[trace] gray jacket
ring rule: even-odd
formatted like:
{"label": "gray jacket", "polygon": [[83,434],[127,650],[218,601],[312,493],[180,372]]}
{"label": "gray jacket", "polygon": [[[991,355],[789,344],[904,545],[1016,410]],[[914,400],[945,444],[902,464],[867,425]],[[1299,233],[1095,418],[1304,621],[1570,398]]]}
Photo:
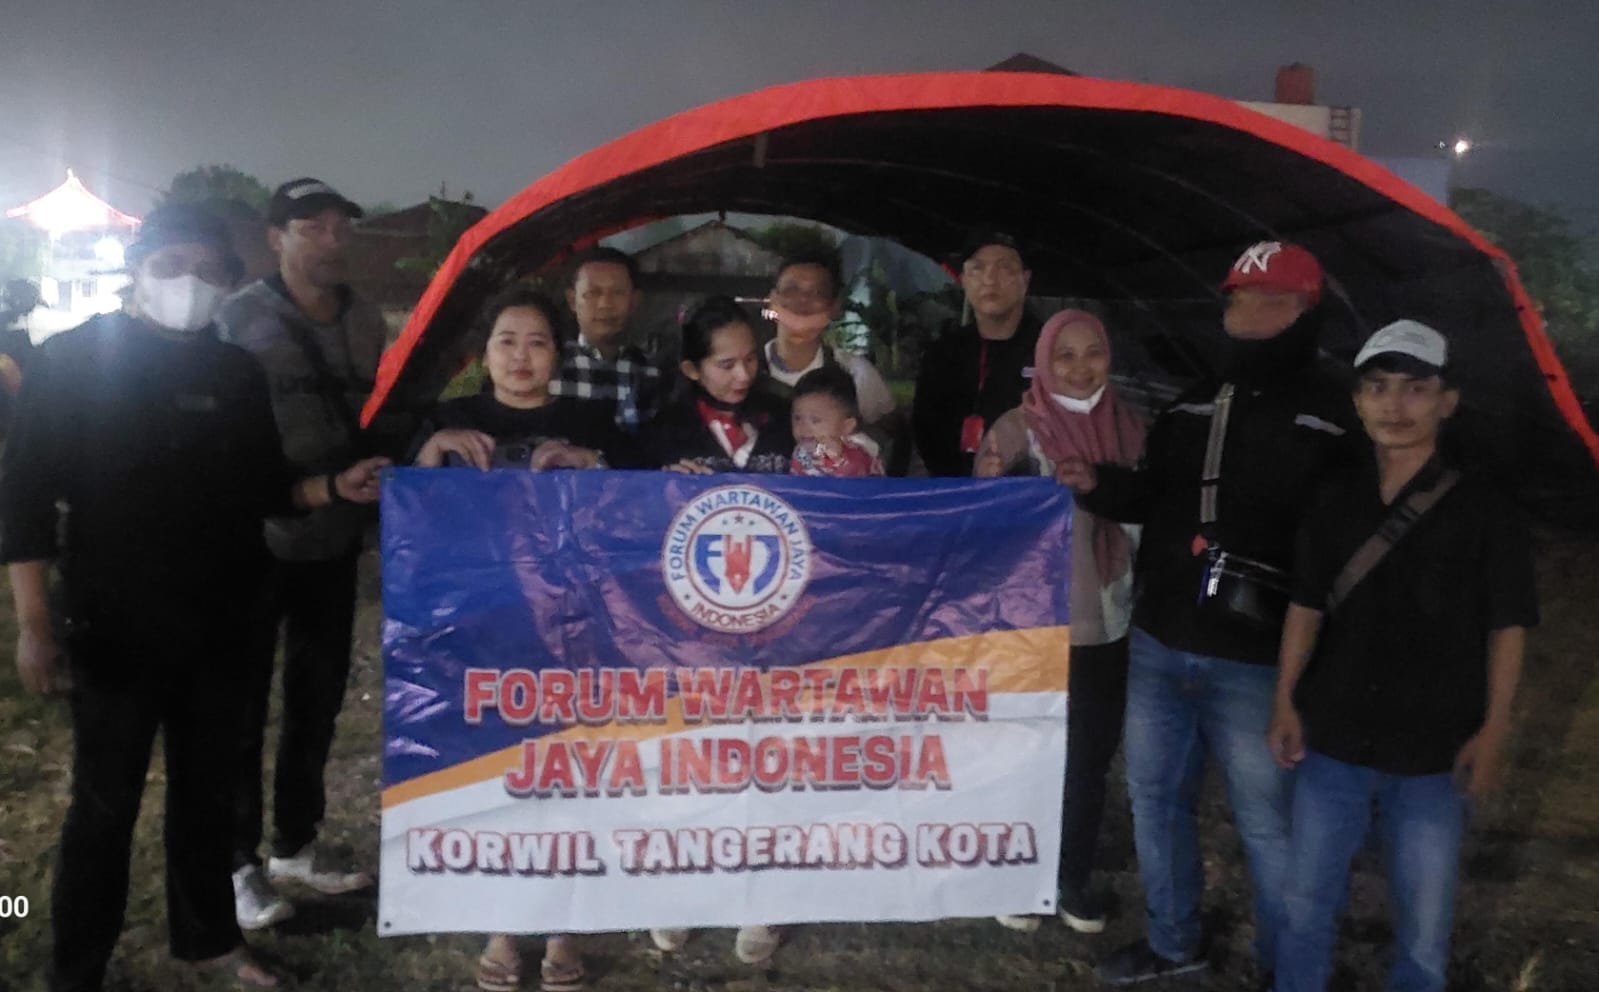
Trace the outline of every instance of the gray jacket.
{"label": "gray jacket", "polygon": [[[280,278],[274,275],[246,286],[225,301],[217,317],[218,336],[251,352],[263,366],[268,380],[273,409],[288,461],[305,476],[343,469],[357,457],[356,423],[373,382],[388,330],[378,308],[352,296],[336,322],[318,322],[302,313],[289,297]],[[265,526],[266,542],[276,557],[290,561],[327,561],[353,551],[359,544],[367,515],[362,508],[339,504],[301,516],[269,519]],[[325,371],[320,374],[301,339],[321,353]]]}

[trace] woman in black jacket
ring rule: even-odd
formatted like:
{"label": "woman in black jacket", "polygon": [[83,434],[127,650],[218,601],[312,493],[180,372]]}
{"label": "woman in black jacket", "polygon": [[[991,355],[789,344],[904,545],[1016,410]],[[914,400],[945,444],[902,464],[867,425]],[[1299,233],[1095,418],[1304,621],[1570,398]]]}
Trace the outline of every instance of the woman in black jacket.
{"label": "woman in black jacket", "polygon": [[[483,357],[489,380],[481,393],[441,403],[420,430],[410,460],[419,467],[467,466],[476,468],[577,469],[636,466],[640,461],[633,443],[618,429],[606,405],[550,395],[550,386],[561,361],[560,320],[552,303],[538,292],[517,287],[490,300],[483,315],[489,329]],[[510,992],[520,987],[522,963],[519,950],[510,934],[491,934],[476,966],[476,986],[489,992]],[[584,986],[584,966],[575,940],[567,934],[549,934],[540,971],[540,987],[548,992],[571,992]]]}
{"label": "woman in black jacket", "polygon": [[445,466],[548,468],[636,467],[641,463],[635,444],[617,428],[604,405],[570,397],[554,397],[549,388],[559,368],[561,351],[560,320],[554,305],[539,292],[517,287],[491,299],[483,311],[488,333],[483,356],[488,378],[483,392],[445,402],[436,408],[419,431],[409,460],[420,468]]}
{"label": "woman in black jacket", "polygon": [[[681,374],[686,378],[677,400],[648,425],[642,438],[647,455],[668,470],[696,474],[714,474],[724,472],[787,473],[794,445],[787,404],[761,388],[761,372],[755,335],[746,312],[728,297],[711,297],[695,308],[683,325]],[[777,929],[766,925],[750,925],[738,928],[734,953],[745,963],[760,964],[772,956],[781,941]],[[659,928],[650,931],[652,940],[661,951],[675,952],[685,945],[692,931],[680,928]]]}
{"label": "woman in black jacket", "polygon": [[682,326],[681,382],[677,399],[644,430],[641,443],[648,459],[671,470],[701,474],[721,472],[787,473],[793,445],[787,404],[759,387],[761,374],[756,338],[747,313],[728,297],[712,297],[698,305]]}

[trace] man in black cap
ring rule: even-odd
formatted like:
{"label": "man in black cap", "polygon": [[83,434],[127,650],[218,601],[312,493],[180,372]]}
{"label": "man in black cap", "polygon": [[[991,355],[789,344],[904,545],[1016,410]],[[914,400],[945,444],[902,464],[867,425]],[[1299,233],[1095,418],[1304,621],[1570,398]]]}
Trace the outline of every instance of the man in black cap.
{"label": "man in black cap", "polygon": [[961,254],[961,281],[969,317],[958,326],[948,328],[925,349],[917,381],[912,414],[915,441],[930,476],[970,477],[974,456],[983,434],[995,419],[1019,404],[1032,374],[1032,361],[1041,325],[1025,304],[1031,274],[1015,238],[1000,231],[983,231],[969,238]]}
{"label": "man in black cap", "polygon": [[[51,892],[53,947],[49,984],[53,990],[98,990],[124,920],[131,844],[156,731],[161,730],[168,784],[164,822],[170,943],[173,956],[229,972],[242,984],[270,988],[278,981],[244,946],[229,900],[233,766],[229,749],[217,745],[236,733],[249,675],[239,662],[242,632],[265,556],[260,533],[265,516],[376,498],[379,458],[301,478],[283,457],[261,368],[246,352],[215,339],[212,315],[243,269],[220,221],[198,208],[177,205],[152,212],[127,254],[133,284],[129,306],[47,340],[30,365],[0,468],[0,560],[8,564],[19,627],[16,661],[23,687],[38,693],[70,687],[74,738],[72,788]],[[63,575],[63,637],[59,638],[45,590],[55,562]],[[65,543],[58,547],[59,506],[66,505]]]}
{"label": "man in black cap", "polygon": [[[357,562],[368,517],[360,508],[339,504],[303,516],[270,518],[264,533],[273,559],[252,627],[250,652],[253,677],[237,763],[238,793],[234,882],[239,925],[247,930],[270,926],[292,915],[292,908],[268,881],[291,881],[327,895],[370,887],[368,874],[331,865],[314,844],[325,809],[324,770],[347,683],[355,608]],[[302,178],[280,185],[270,201],[268,239],[279,260],[279,271],[242,289],[224,303],[218,317],[220,336],[251,351],[265,368],[274,412],[288,462],[306,473],[324,471],[365,450],[357,416],[372,386],[387,329],[377,308],[355,297],[346,281],[353,220],[362,216],[361,208],[318,179]],[[258,848],[262,838],[262,748],[279,627],[284,628],[283,705],[275,771],[272,851],[263,874]]]}

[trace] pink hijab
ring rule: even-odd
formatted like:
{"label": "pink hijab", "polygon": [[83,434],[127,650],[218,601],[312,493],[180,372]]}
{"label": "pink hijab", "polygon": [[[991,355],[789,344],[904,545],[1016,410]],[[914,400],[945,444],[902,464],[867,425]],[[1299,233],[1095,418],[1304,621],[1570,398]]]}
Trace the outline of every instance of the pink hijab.
{"label": "pink hijab", "polygon": [[[1145,433],[1144,425],[1134,412],[1121,402],[1114,389],[1107,384],[1104,394],[1090,413],[1067,411],[1052,394],[1065,394],[1054,381],[1051,358],[1058,335],[1068,326],[1081,323],[1093,330],[1108,353],[1111,347],[1102,321],[1084,310],[1068,309],[1056,313],[1044,323],[1035,350],[1033,381],[1021,404],[1025,420],[1045,455],[1056,464],[1068,458],[1079,458],[1093,464],[1133,465],[1141,455]],[[1108,585],[1130,569],[1130,543],[1122,527],[1079,509],[1079,519],[1088,518],[1093,528],[1093,547],[1101,585]]]}

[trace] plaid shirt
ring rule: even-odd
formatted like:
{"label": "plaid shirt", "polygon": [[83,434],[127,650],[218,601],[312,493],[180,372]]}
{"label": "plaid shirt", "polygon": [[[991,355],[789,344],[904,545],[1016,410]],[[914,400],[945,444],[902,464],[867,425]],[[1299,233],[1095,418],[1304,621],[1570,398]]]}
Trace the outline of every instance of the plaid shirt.
{"label": "plaid shirt", "polygon": [[615,362],[609,361],[580,337],[565,344],[559,377],[551,385],[551,395],[606,402],[612,404],[615,423],[623,432],[634,433],[657,413],[660,396],[660,370],[652,365],[641,349],[633,346],[624,346]]}

